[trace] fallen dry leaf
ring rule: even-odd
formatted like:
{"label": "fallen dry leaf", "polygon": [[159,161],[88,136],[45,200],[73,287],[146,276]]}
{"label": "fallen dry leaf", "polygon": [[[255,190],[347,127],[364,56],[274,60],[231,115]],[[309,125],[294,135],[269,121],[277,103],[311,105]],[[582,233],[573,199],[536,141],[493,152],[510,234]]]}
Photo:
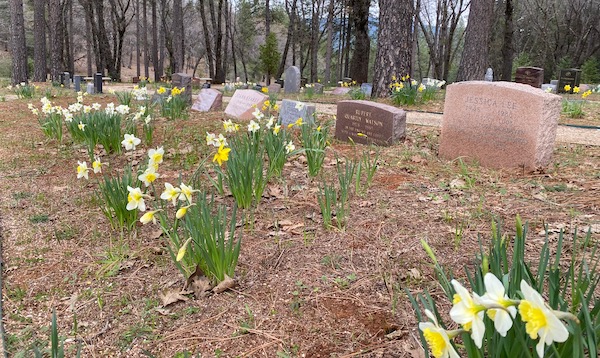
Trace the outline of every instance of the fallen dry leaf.
{"label": "fallen dry leaf", "polygon": [[225,274],[225,279],[215,287],[212,289],[213,293],[218,294],[223,292],[231,288],[235,287],[236,283],[233,279],[226,275]]}
{"label": "fallen dry leaf", "polygon": [[170,290],[164,290],[166,291],[159,292],[159,298],[161,299],[163,308],[174,303],[181,301],[187,301],[190,299],[189,298],[183,295],[180,291]]}

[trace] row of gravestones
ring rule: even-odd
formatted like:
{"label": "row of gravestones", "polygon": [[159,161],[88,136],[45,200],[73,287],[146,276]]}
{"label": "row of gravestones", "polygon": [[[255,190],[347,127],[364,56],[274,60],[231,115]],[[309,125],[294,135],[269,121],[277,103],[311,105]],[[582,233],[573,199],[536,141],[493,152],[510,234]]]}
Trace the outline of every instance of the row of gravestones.
{"label": "row of gravestones", "polygon": [[[452,84],[447,87],[439,150],[439,156],[449,159],[465,158],[479,162],[483,166],[498,168],[522,167],[525,171],[547,166],[551,160],[561,106],[561,97],[523,84],[507,82],[470,81]],[[359,100],[338,101],[335,137],[340,140],[350,140],[356,143],[382,145],[391,145],[403,139],[406,134],[406,114],[402,109],[375,102]],[[226,116],[244,120],[253,118],[252,111],[261,107],[269,97],[255,90],[237,90],[225,110]],[[315,110],[314,106],[292,100],[283,100],[278,119],[284,124],[294,123],[300,117],[307,121],[314,117]]]}
{"label": "row of gravestones", "polygon": [[[544,84],[544,71],[542,68],[534,67],[520,67],[516,69],[515,78],[515,82],[520,83],[527,84],[536,88],[540,88],[545,91],[549,91],[555,93],[572,93],[574,87],[581,87],[585,86],[585,88],[581,88],[582,92],[588,89],[587,85],[580,85],[581,70],[577,69],[563,69],[559,71],[559,80],[553,80],[548,84]],[[569,91],[564,90],[567,85],[571,88]]]}
{"label": "row of gravestones", "polygon": [[[72,79],[75,92],[81,91],[81,85],[83,81],[87,81],[86,90],[87,94],[102,93],[102,87],[104,78],[101,73],[97,73],[92,77],[86,77],[79,75],[73,75]],[[69,72],[64,72],[60,74],[59,79],[60,85],[66,88],[70,88],[71,84],[71,76]]]}

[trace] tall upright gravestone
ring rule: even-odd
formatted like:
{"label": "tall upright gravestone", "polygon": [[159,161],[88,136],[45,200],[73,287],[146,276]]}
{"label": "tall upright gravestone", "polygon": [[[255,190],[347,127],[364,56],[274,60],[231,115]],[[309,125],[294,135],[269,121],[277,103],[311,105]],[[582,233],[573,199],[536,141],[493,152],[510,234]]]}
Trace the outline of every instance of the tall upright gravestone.
{"label": "tall upright gravestone", "polygon": [[520,167],[531,170],[548,165],[551,161],[561,107],[561,97],[527,85],[508,82],[467,81],[452,84],[447,87],[439,151],[440,156],[449,159],[464,158],[477,161],[483,166],[495,168],[509,168]]}
{"label": "tall upright gravestone", "polygon": [[284,77],[285,77],[284,84],[284,93],[297,93],[300,91],[301,83],[301,76],[300,69],[295,66],[290,66],[285,70]]}
{"label": "tall upright gravestone", "polygon": [[186,101],[190,106],[192,102],[192,77],[184,73],[176,73],[172,75],[172,83],[173,87],[177,87],[181,89],[185,88],[184,92],[180,94]]}

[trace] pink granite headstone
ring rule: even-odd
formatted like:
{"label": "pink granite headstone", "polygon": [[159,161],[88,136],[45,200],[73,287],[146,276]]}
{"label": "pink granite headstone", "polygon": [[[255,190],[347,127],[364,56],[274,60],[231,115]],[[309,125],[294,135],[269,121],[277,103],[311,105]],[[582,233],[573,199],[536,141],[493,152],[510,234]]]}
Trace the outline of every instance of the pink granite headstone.
{"label": "pink granite headstone", "polygon": [[348,93],[351,89],[352,88],[346,87],[335,87],[337,88],[333,89],[331,93],[334,95],[344,95]]}
{"label": "pink granite headstone", "polygon": [[200,89],[200,93],[190,109],[202,112],[207,112],[213,110],[221,110],[222,106],[222,98],[223,96],[221,92],[217,90],[209,88]]}
{"label": "pink granite headstone", "polygon": [[561,109],[561,97],[524,84],[501,82],[467,81],[452,84],[447,87],[439,151],[440,156],[449,159],[464,158],[477,161],[483,166],[495,168],[504,168],[521,167],[530,171],[548,165],[552,158],[558,122]]}
{"label": "pink granite headstone", "polygon": [[247,89],[237,89],[228,104],[225,110],[226,115],[237,119],[248,120],[254,118],[252,114],[256,108],[262,108],[265,101],[269,99],[269,96],[255,90]]}

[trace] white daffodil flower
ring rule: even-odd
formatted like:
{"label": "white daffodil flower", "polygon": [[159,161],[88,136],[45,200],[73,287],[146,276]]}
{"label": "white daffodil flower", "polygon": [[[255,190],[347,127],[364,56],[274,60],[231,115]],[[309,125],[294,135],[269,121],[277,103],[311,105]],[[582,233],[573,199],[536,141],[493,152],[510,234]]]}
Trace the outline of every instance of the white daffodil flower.
{"label": "white daffodil flower", "polygon": [[150,149],[148,153],[149,158],[151,164],[160,164],[163,162],[164,152],[164,148],[162,147],[158,147],[155,149]]}
{"label": "white daffodil flower", "polygon": [[128,193],[129,191],[128,198],[128,203],[126,207],[127,210],[133,210],[137,209],[142,212],[146,210],[146,207],[144,199],[144,195],[139,187],[133,188],[127,185]]}
{"label": "white daffodil flower", "polygon": [[161,195],[160,198],[164,200],[171,200],[174,206],[176,206],[177,200],[181,192],[181,189],[173,186],[173,185],[169,183],[165,183],[165,189]]}
{"label": "white daffodil flower", "polygon": [[85,161],[83,162],[79,162],[78,160],[77,173],[77,179],[83,178],[82,177],[89,180],[89,169]]}
{"label": "white daffodil flower", "polygon": [[124,146],[126,150],[135,150],[135,147],[141,143],[141,139],[137,138],[132,134],[126,134],[124,135],[124,139],[121,143],[123,147]]}
{"label": "white daffodil flower", "polygon": [[507,331],[511,329],[517,310],[513,301],[511,301],[505,293],[505,289],[501,281],[493,274],[488,272],[484,277],[484,281],[486,292],[481,298],[486,306],[495,306],[504,307],[504,309],[498,308],[499,309],[489,308],[486,313],[494,322],[494,326],[496,330],[502,337],[506,336]]}
{"label": "white daffodil flower", "polygon": [[259,110],[261,109],[256,108],[254,112],[251,114],[256,118],[254,119],[260,120],[264,118],[264,114]]}
{"label": "white daffodil flower", "polygon": [[149,211],[142,216],[139,221],[144,225],[150,222],[152,222],[156,225],[157,221],[155,214],[162,210],[152,210],[154,211]]}
{"label": "white daffodil flower", "polygon": [[145,186],[147,187],[159,177],[160,177],[160,174],[156,172],[155,167],[153,166],[149,166],[142,174],[138,176],[138,179],[143,182],[144,182]]}
{"label": "white daffodil flower", "polygon": [[248,131],[253,133],[260,129],[260,125],[256,122],[254,120],[250,120],[250,123],[248,125]]}
{"label": "white daffodil flower", "polygon": [[95,174],[103,172],[102,171],[102,165],[106,164],[107,163],[102,163],[99,157],[95,157],[94,159],[95,159],[92,164],[92,167]]}
{"label": "white daffodil flower", "polygon": [[483,337],[485,332],[485,325],[483,321],[483,315],[485,308],[481,302],[481,298],[476,294],[471,295],[458,281],[452,280],[451,282],[454,288],[457,293],[454,296],[454,304],[450,312],[450,317],[457,323],[462,325],[464,329],[471,332],[471,336],[477,347],[481,349]]}
{"label": "white daffodil flower", "polygon": [[213,133],[206,132],[206,137],[205,137],[207,145],[212,146],[210,145],[214,146],[216,142],[216,135]]}
{"label": "white daffodil flower", "polygon": [[295,150],[295,146],[291,140],[286,144],[285,148],[286,150],[286,154],[288,154]]}
{"label": "white daffodil flower", "polygon": [[179,196],[179,200],[183,201],[186,200],[190,205],[192,202],[192,196],[193,192],[198,192],[201,190],[196,190],[194,189],[190,186],[188,186],[181,182],[180,186],[180,190],[181,194]]}

